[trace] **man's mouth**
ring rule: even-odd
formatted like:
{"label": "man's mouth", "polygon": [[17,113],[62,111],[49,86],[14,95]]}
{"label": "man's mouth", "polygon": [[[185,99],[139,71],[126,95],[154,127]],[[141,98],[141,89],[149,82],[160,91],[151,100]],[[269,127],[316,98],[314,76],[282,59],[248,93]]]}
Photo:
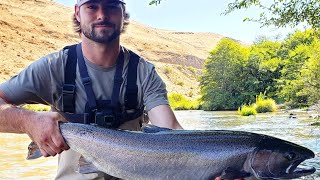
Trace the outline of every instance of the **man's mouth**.
{"label": "man's mouth", "polygon": [[113,28],[113,26],[107,25],[97,25],[93,27],[97,28]]}
{"label": "man's mouth", "polygon": [[108,23],[102,23],[98,24],[94,24],[94,27],[101,28],[113,28],[114,26],[114,24]]}

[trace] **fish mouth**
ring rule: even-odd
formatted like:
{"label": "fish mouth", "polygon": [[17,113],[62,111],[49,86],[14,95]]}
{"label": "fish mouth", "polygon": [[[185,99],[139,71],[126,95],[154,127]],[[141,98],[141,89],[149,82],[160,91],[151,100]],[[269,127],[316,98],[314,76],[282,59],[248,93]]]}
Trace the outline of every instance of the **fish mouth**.
{"label": "fish mouth", "polygon": [[[303,176],[309,175],[314,173],[316,170],[316,168],[312,167],[308,167],[304,165],[299,165],[305,160],[299,160],[301,161],[297,161],[293,163],[287,168],[286,173],[288,174],[284,175],[289,178],[297,178]],[[310,159],[309,157],[308,159]]]}

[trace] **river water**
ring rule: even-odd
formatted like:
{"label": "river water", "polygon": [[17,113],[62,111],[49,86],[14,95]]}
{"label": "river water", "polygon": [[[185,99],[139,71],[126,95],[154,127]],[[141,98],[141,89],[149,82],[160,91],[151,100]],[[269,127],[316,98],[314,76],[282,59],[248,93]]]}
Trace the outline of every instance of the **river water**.
{"label": "river water", "polygon": [[[309,117],[313,115],[311,112],[297,111],[291,112],[283,112],[260,114],[256,116],[244,117],[240,117],[236,112],[226,111],[209,112],[201,111],[175,111],[176,116],[184,128],[192,130],[196,129],[201,130],[217,129],[232,130],[237,130],[253,132],[274,136],[286,140],[302,145],[312,150],[316,153],[316,158],[307,161],[303,165],[316,167],[317,171],[311,176],[300,178],[301,179],[316,180],[314,179],[320,180],[320,126],[309,126],[317,120]],[[0,134],[0,179],[24,179],[28,180],[49,179],[53,179],[56,173],[57,167],[57,157],[43,158],[35,160],[26,160],[27,151],[27,147],[30,141],[27,135],[7,134]],[[290,116],[291,113],[295,115]]]}

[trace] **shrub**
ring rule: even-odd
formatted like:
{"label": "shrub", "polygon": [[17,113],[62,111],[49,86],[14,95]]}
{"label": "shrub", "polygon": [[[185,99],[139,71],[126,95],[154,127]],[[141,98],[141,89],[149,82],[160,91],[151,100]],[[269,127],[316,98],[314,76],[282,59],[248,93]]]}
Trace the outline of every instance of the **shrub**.
{"label": "shrub", "polygon": [[166,75],[171,73],[173,71],[172,68],[166,66],[164,69],[164,74],[166,74]]}
{"label": "shrub", "polygon": [[26,104],[22,106],[22,108],[34,111],[48,111],[50,110],[50,106],[39,104]]}
{"label": "shrub", "polygon": [[261,92],[259,96],[257,96],[256,101],[255,108],[258,113],[272,112],[276,111],[277,107],[276,109],[276,103],[273,99],[269,98],[264,99],[263,94],[262,96]]}
{"label": "shrub", "polygon": [[238,108],[238,112],[241,116],[245,116],[256,115],[257,113],[257,112],[254,106],[252,105],[248,106],[246,105],[242,105],[242,106]]}
{"label": "shrub", "polygon": [[184,82],[180,81],[176,83],[177,85],[182,86],[184,85]]}
{"label": "shrub", "polygon": [[191,100],[187,98],[181,94],[177,93],[172,93],[171,95],[170,93],[168,97],[170,105],[174,110],[195,110],[199,109],[199,102],[196,100]]}
{"label": "shrub", "polygon": [[194,74],[196,74],[196,69],[194,67],[190,66],[187,68]]}
{"label": "shrub", "polygon": [[194,94],[192,90],[190,90],[187,95],[189,96],[187,97],[193,97]]}

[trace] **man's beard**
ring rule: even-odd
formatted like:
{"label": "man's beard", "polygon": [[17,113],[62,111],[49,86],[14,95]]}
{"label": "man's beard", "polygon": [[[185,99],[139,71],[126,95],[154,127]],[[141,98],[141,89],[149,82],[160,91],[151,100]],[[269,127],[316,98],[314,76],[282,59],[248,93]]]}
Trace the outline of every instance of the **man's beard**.
{"label": "man's beard", "polygon": [[[92,23],[91,28],[89,28],[83,25],[81,28],[83,34],[89,39],[96,42],[104,44],[112,42],[119,37],[121,33],[121,29],[116,27],[115,25],[107,22],[103,22],[99,23],[93,24]],[[113,31],[111,35],[109,35],[110,28],[108,28],[109,30],[103,30],[99,32],[99,35],[95,30],[95,26],[98,26],[96,25],[101,25],[112,26]]]}

